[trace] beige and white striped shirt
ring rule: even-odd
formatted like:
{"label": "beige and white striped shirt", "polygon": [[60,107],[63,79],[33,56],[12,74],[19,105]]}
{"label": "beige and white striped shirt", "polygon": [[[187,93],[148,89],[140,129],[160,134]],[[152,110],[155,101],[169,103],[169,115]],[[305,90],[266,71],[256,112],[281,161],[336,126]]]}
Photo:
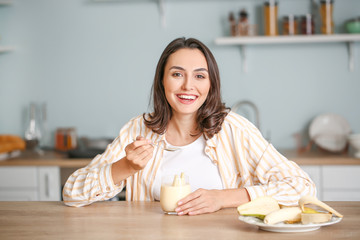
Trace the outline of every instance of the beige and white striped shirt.
{"label": "beige and white striped shirt", "polygon": [[[234,188],[246,188],[252,200],[263,195],[273,196],[281,205],[296,205],[300,197],[304,195],[316,195],[316,187],[307,174],[295,163],[282,156],[276,149],[263,138],[259,130],[247,120],[234,112],[230,112],[224,120],[221,131],[206,141],[205,151],[208,156],[218,168],[225,189]],[[84,206],[96,201],[106,200],[116,196],[126,185],[126,201],[154,201],[153,190],[155,177],[162,161],[164,149],[165,141],[165,134],[161,135],[155,133],[145,126],[142,115],[129,121],[121,130],[118,136],[107,148],[104,153],[95,157],[89,165],[74,172],[67,181],[63,190],[64,204],[71,206]],[[145,168],[123,181],[119,185],[115,185],[111,176],[111,165],[125,156],[124,148],[138,136],[142,136],[160,145],[155,145],[152,159],[148,163]]]}

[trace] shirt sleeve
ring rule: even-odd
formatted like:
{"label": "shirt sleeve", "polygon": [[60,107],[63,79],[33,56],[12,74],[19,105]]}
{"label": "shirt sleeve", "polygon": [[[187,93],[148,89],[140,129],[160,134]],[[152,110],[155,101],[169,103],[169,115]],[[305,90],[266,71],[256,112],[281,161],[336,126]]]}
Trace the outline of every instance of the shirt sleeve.
{"label": "shirt sleeve", "polygon": [[112,178],[111,171],[112,162],[119,160],[116,156],[120,157],[119,146],[119,136],[108,146],[104,153],[95,157],[88,166],[79,169],[72,174],[68,179],[63,189],[63,199],[65,204],[69,206],[74,206],[78,207],[91,204],[96,201],[100,201],[109,199],[117,195],[124,188],[124,180],[120,185],[115,185]]}
{"label": "shirt sleeve", "polygon": [[91,204],[92,202],[107,200],[117,195],[124,187],[127,181],[125,180],[118,184],[114,184],[111,172],[112,164],[125,156],[125,152],[124,150],[126,146],[131,140],[129,133],[131,126],[131,121],[123,127],[119,135],[112,143],[108,145],[104,153],[95,157],[88,166],[79,169],[72,174],[68,179],[63,189],[63,199],[65,204],[69,206],[74,206],[78,207]]}
{"label": "shirt sleeve", "polygon": [[268,144],[260,159],[254,161],[257,161],[254,176],[258,180],[256,185],[246,187],[251,199],[252,200],[261,196],[272,196],[282,205],[290,206],[294,205],[298,205],[298,201],[301,196],[308,195],[316,196],[316,188],[314,183],[306,173],[294,162],[289,160],[278,152],[271,144]]}

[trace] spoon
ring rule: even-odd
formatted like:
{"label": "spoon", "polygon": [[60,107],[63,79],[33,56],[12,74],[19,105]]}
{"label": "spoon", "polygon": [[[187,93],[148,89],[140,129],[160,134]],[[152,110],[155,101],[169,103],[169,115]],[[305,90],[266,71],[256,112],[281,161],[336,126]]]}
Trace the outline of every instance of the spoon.
{"label": "spoon", "polygon": [[[180,150],[180,148],[172,147],[164,147],[164,150],[167,151],[173,152],[179,150]],[[159,144],[152,143],[151,145],[155,147],[155,146],[159,146]]]}
{"label": "spoon", "polygon": [[[164,150],[167,151],[174,152],[175,151],[180,150],[180,148],[172,147],[164,147]],[[160,143],[151,143],[151,144],[154,148],[155,146],[162,147],[158,144]],[[132,140],[135,141],[137,140]]]}

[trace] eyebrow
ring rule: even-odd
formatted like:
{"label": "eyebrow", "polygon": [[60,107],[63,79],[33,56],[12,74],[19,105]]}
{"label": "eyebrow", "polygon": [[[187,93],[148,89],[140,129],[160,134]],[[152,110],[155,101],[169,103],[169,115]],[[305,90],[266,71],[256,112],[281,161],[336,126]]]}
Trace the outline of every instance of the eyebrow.
{"label": "eyebrow", "polygon": [[[171,69],[169,70],[173,69],[177,69],[180,70],[185,71],[185,69],[179,66],[173,66],[169,68]],[[199,68],[194,70],[195,72],[204,71],[208,72],[209,71],[205,68]]]}

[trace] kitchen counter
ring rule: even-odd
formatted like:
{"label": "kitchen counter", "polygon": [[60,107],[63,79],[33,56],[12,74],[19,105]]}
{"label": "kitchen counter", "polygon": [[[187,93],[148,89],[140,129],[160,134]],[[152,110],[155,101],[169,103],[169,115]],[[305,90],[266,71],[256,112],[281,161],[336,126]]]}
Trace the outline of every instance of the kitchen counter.
{"label": "kitchen counter", "polygon": [[66,154],[58,152],[50,151],[45,151],[44,154],[32,153],[26,151],[19,157],[13,158],[1,161],[0,162],[0,166],[57,166],[63,168],[80,168],[85,166],[89,164],[92,159],[86,158],[68,158]]}
{"label": "kitchen counter", "polygon": [[319,151],[314,151],[304,152],[300,153],[295,150],[279,150],[284,156],[300,165],[360,165],[360,159],[354,157],[347,154],[335,153],[330,153]]}
{"label": "kitchen counter", "polygon": [[0,202],[0,239],[132,239],[247,239],[262,239],[273,240],[290,239],[294,240],[301,239],[360,239],[360,202],[326,202],[345,216],[342,221],[333,225],[324,227],[314,231],[301,233],[277,233],[264,231],[255,226],[244,223],[238,220],[238,215],[235,208],[224,209],[214,213],[195,216],[180,216],[163,214],[159,202],[114,202],[110,201],[94,203],[88,206],[79,208],[65,206],[62,202]]}
{"label": "kitchen counter", "polygon": [[[62,168],[80,168],[85,166],[90,163],[92,159],[88,158],[77,158],[69,159],[65,154],[56,152],[45,152],[44,155],[26,153],[19,157],[2,161],[0,161],[0,166],[58,166]],[[279,150],[284,156],[300,165],[360,165],[360,159],[352,157],[346,154],[333,154],[316,151],[307,152],[303,153],[299,153],[295,150]]]}

